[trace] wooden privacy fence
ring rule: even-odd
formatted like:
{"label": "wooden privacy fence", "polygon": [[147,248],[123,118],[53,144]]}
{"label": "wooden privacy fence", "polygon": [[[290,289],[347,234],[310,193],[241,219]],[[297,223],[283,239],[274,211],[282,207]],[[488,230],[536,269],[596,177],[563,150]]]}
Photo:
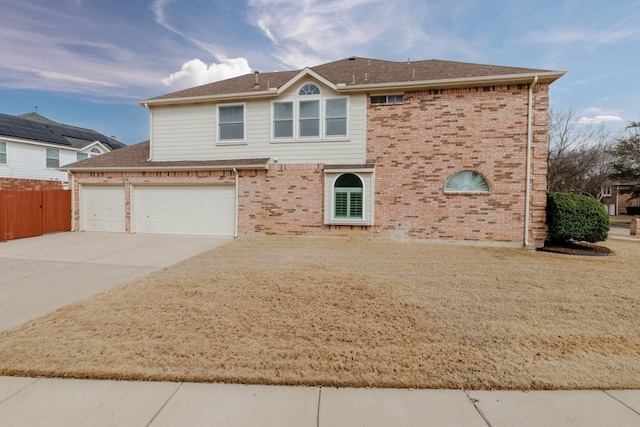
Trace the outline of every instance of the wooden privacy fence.
{"label": "wooden privacy fence", "polygon": [[43,191],[0,191],[0,241],[37,236],[47,233],[62,231],[69,231],[71,227],[71,190],[45,190]]}

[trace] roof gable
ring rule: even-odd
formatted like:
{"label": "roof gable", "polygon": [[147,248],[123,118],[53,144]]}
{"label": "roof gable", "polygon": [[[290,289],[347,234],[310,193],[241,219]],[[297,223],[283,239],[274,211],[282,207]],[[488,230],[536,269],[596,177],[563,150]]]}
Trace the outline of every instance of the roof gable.
{"label": "roof gable", "polygon": [[313,70],[314,69],[306,68],[299,72],[292,78],[277,89],[278,95],[283,93],[299,82],[307,78],[307,77],[311,77],[336,91],[337,87],[335,83],[327,79]]}

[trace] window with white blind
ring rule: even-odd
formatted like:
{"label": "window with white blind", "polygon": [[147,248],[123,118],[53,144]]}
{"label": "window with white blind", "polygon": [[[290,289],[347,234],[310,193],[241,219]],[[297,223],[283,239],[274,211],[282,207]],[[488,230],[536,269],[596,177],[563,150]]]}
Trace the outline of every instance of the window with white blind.
{"label": "window with white blind", "polygon": [[242,104],[237,104],[235,105],[222,105],[218,106],[218,142],[243,142],[245,139],[245,106]]}
{"label": "window with white blind", "polygon": [[348,97],[326,97],[316,84],[307,83],[302,86],[291,100],[277,101],[272,103],[272,137],[273,141],[284,140],[310,140],[344,138],[348,137]]}

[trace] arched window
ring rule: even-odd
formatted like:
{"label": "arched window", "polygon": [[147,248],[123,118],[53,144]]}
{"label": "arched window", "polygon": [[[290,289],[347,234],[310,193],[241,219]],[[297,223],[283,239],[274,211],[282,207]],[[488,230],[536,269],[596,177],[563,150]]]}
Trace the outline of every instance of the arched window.
{"label": "arched window", "polygon": [[363,219],[363,184],[361,179],[355,174],[343,174],[335,181],[334,188],[334,218],[344,218]]}
{"label": "arched window", "polygon": [[444,187],[444,191],[448,193],[468,193],[489,192],[490,190],[489,184],[483,176],[473,171],[463,171],[456,174],[449,179]]}
{"label": "arched window", "polygon": [[300,88],[298,95],[319,95],[320,93],[320,89],[314,84],[309,84],[311,83],[307,84],[306,84]]}

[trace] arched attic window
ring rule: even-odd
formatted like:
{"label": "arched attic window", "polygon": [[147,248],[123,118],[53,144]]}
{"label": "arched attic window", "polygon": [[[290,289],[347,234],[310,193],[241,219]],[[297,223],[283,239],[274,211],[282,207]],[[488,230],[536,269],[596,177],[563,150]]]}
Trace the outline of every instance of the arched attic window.
{"label": "arched attic window", "polygon": [[320,89],[314,84],[308,83],[301,87],[298,93],[298,95],[304,96],[305,95],[320,95]]}
{"label": "arched attic window", "polygon": [[489,192],[490,188],[488,183],[482,175],[472,171],[463,171],[456,174],[449,179],[445,185],[444,189],[445,193],[482,193]]}

